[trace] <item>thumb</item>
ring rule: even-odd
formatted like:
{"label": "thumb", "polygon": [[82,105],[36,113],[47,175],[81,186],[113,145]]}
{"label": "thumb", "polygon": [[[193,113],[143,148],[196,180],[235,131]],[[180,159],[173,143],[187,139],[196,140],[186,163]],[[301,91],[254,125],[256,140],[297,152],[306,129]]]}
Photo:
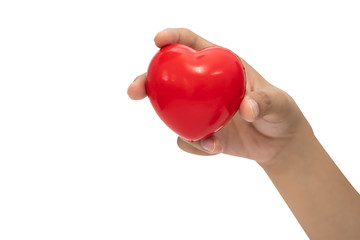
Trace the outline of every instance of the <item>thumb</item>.
{"label": "thumb", "polygon": [[263,118],[268,121],[274,122],[281,121],[285,116],[289,108],[290,102],[290,96],[285,92],[271,85],[264,88],[247,93],[239,108],[239,112],[242,118],[248,122],[252,122],[260,118]]}

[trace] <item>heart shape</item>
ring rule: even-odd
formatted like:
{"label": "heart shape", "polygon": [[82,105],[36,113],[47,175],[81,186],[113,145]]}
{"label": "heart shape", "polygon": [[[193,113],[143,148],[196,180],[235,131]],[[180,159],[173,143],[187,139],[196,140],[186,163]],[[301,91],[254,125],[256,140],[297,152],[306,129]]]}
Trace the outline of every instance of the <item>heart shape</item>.
{"label": "heart shape", "polygon": [[228,49],[220,47],[210,47],[197,51],[191,48],[181,44],[170,44],[160,49],[154,56],[149,65],[146,80],[146,91],[152,105],[158,115],[167,126],[180,136],[190,141],[196,141],[207,137],[219,130],[231,119],[238,109],[241,102],[244,97],[246,89],[246,85],[245,70],[238,56]]}

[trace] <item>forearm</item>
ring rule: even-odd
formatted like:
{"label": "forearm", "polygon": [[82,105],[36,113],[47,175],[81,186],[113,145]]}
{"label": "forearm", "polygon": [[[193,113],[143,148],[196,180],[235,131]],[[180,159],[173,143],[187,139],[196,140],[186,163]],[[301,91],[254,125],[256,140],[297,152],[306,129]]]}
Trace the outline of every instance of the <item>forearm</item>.
{"label": "forearm", "polygon": [[304,139],[296,139],[293,143],[289,143],[287,150],[278,155],[271,165],[262,166],[295,216],[310,239],[360,239],[360,196],[347,180],[314,136],[300,137]]}

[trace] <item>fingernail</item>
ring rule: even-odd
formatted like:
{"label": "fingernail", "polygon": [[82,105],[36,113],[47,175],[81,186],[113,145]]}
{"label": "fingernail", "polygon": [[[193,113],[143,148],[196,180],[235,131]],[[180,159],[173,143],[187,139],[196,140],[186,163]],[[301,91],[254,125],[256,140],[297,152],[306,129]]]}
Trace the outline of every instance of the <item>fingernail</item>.
{"label": "fingernail", "polygon": [[215,148],[215,144],[213,140],[211,139],[204,139],[200,141],[200,144],[202,148],[208,152],[212,153],[213,151],[214,153]]}
{"label": "fingernail", "polygon": [[259,115],[259,111],[260,112],[258,103],[253,99],[248,99],[247,101],[251,109],[253,116],[256,117]]}

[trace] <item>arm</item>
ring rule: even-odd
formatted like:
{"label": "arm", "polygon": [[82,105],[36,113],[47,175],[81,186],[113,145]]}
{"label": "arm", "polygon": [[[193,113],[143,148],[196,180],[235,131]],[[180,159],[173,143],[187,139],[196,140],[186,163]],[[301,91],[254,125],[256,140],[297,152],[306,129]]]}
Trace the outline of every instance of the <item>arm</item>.
{"label": "arm", "polygon": [[286,150],[278,155],[273,163],[268,165],[261,165],[287,204],[310,239],[360,239],[360,196],[347,180],[314,136],[310,134],[306,136],[299,136],[298,141],[291,142]]}

